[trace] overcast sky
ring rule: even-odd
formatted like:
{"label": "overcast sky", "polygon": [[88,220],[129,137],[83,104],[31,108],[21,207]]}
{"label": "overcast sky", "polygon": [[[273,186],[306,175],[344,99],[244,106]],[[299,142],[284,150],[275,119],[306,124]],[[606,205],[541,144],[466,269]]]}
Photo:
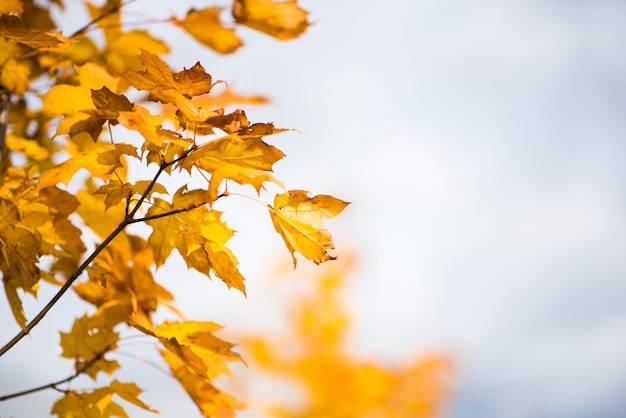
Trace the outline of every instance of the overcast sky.
{"label": "overcast sky", "polygon": [[[457,365],[449,418],[584,418],[614,418],[626,416],[626,116],[626,3],[621,1],[482,0],[362,1],[303,1],[315,24],[302,39],[283,44],[245,30],[246,48],[227,59],[193,46],[172,53],[168,59],[173,67],[191,67],[198,59],[214,77],[226,80],[238,91],[271,95],[272,104],[247,110],[248,118],[300,130],[270,139],[289,156],[275,167],[288,188],[306,188],[315,193],[328,193],[354,203],[330,225],[339,251],[355,250],[360,263],[349,289],[357,326],[349,342],[358,355],[392,364],[434,350],[452,355]],[[241,231],[234,243],[248,281],[248,301],[216,284],[207,285],[206,302],[188,310],[231,327],[247,327],[243,322],[258,323],[271,302],[258,266],[266,270],[272,266],[267,260],[290,256],[278,240],[254,241],[273,232],[264,212],[258,214],[267,225],[232,215],[231,226]],[[52,360],[58,355],[58,327],[82,312],[58,309],[11,358],[16,361],[29,355]],[[45,415],[56,393],[0,405],[0,416],[24,416],[37,403]],[[16,371],[4,359],[0,363],[2,393],[9,392],[8,373],[23,373],[22,384],[41,383],[41,370]],[[180,289],[182,301],[198,302],[197,285]],[[162,407],[165,412],[194,411],[193,404]]]}

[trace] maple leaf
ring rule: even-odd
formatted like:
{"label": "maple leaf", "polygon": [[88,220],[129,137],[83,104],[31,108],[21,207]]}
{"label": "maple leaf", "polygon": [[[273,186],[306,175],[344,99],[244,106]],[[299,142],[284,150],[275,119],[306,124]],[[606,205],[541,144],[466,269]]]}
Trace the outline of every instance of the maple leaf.
{"label": "maple leaf", "polygon": [[156,54],[165,54],[169,52],[169,47],[164,42],[154,38],[147,30],[133,30],[126,32],[120,33],[107,43],[105,54],[106,62],[118,73],[122,73],[126,71],[137,71],[141,69],[141,62],[138,56],[141,50],[146,50]]}
{"label": "maple leaf", "polygon": [[154,204],[148,210],[146,214],[148,218],[156,216],[178,208],[194,207],[194,210],[180,213],[175,216],[166,216],[147,220],[146,223],[152,227],[153,231],[149,237],[147,243],[148,247],[152,250],[157,268],[161,266],[169,256],[173,248],[181,246],[181,240],[180,231],[192,228],[198,228],[198,218],[199,214],[208,211],[202,206],[206,203],[207,195],[206,191],[196,189],[188,192],[186,186],[181,186],[174,195],[171,203],[159,198],[154,199]]}
{"label": "maple leaf", "polygon": [[132,111],[134,105],[123,95],[118,95],[114,93],[105,86],[98,90],[91,89],[91,98],[97,110],[96,111],[89,109],[85,110],[85,113],[105,119],[116,120],[121,111]]}
{"label": "maple leaf", "polygon": [[18,95],[23,95],[26,91],[29,85],[30,68],[25,64],[17,61],[13,59],[9,59],[1,68],[0,79],[1,84],[5,87],[12,93]]}
{"label": "maple leaf", "polygon": [[211,271],[229,287],[233,287],[246,295],[244,282],[244,278],[237,268],[238,260],[229,248],[224,245],[232,236],[234,231],[221,221],[221,213],[217,211],[208,211],[202,218],[196,217],[199,227],[194,230],[180,231],[183,240],[179,249],[188,267],[196,269],[210,278]]}
{"label": "maple leaf", "polygon": [[79,393],[70,389],[65,395],[56,401],[51,409],[51,413],[61,418],[109,418],[114,416],[119,417],[128,417],[123,408],[118,404],[111,400],[112,395],[103,393],[83,392]]}
{"label": "maple leaf", "polygon": [[126,71],[120,75],[137,89],[149,91],[151,97],[164,103],[171,103],[176,104],[188,119],[194,121],[201,121],[212,115],[212,110],[197,108],[190,99],[191,97],[206,94],[211,90],[214,85],[211,77],[198,62],[190,69],[184,69],[180,72],[174,73],[163,60],[147,51],[142,49],[139,58],[145,70],[141,71]]}
{"label": "maple leaf", "polygon": [[[115,301],[128,317],[133,311],[147,317],[156,310],[160,302],[172,300],[173,296],[155,281],[151,268],[154,262],[151,250],[146,247],[146,242],[141,238],[126,234],[126,240],[107,246],[96,259],[92,268],[88,270],[90,281],[75,285],[74,290],[81,298],[99,307],[106,305],[109,301]],[[132,258],[132,263],[128,263],[128,257]]]}
{"label": "maple leaf", "polygon": [[162,129],[162,118],[156,115],[152,115],[148,109],[135,103],[131,111],[121,111],[117,117],[117,120],[120,124],[128,129],[138,131],[149,143],[159,148],[166,140],[167,142],[187,146],[191,140],[183,138],[179,133],[166,129]]}
{"label": "maple leaf", "polygon": [[175,377],[180,383],[198,407],[203,417],[210,418],[218,417],[223,418],[234,418],[236,414],[235,410],[244,410],[245,404],[237,400],[230,395],[222,391],[213,385],[209,381],[190,371],[187,364],[172,352],[165,350],[158,350],[170,368]]}
{"label": "maple leaf", "polygon": [[166,321],[154,328],[148,323],[140,323],[136,321],[131,321],[131,325],[147,335],[156,337],[167,350],[176,355],[197,376],[210,380],[221,375],[232,375],[226,361],[238,361],[245,364],[240,355],[232,350],[234,345],[213,335],[213,332],[220,330],[221,326],[212,322],[186,321],[182,322]]}
{"label": "maple leaf", "polygon": [[93,176],[106,181],[111,173],[117,168],[123,167],[121,160],[122,155],[129,155],[138,158],[137,151],[133,145],[121,143],[101,146],[92,150],[83,152],[74,156],[60,164],[43,172],[38,179],[38,188],[41,189],[59,183],[68,184],[72,178],[79,170],[84,168]]}
{"label": "maple leaf", "polygon": [[233,3],[232,12],[233,16],[237,22],[270,35],[281,40],[286,40],[295,38],[299,36],[306,30],[309,25],[307,18],[308,13],[297,5],[296,0],[287,0],[283,1],[269,0],[235,0]]}
{"label": "maple leaf", "polygon": [[174,22],[201,43],[218,52],[224,54],[235,52],[243,43],[233,29],[227,28],[222,25],[219,18],[222,9],[215,6],[210,6],[200,10],[190,10],[182,21],[175,18]]}
{"label": "maple leaf", "polygon": [[157,410],[151,408],[138,398],[138,395],[143,391],[134,383],[122,383],[117,380],[113,380],[108,386],[97,389],[92,393],[98,393],[98,395],[116,395],[128,402],[134,405],[150,412],[159,413]]}
{"label": "maple leaf", "polygon": [[275,229],[280,234],[291,253],[295,268],[297,261],[293,252],[297,251],[317,264],[336,258],[328,254],[327,249],[334,249],[330,232],[324,229],[322,224],[324,219],[332,218],[340,213],[349,203],[328,195],[319,195],[309,198],[305,190],[293,190],[275,196],[273,207],[268,205],[270,216]]}
{"label": "maple leaf", "polygon": [[11,310],[16,321],[23,328],[26,323],[21,301],[18,294],[17,289],[21,289],[31,294],[36,295],[40,273],[37,265],[41,251],[40,237],[21,224],[17,207],[6,199],[0,199],[0,269],[4,287]]}
{"label": "maple leaf", "polygon": [[67,333],[61,332],[61,346],[63,350],[62,356],[68,358],[78,358],[86,360],[90,360],[102,354],[115,348],[119,337],[117,333],[107,328],[100,328],[94,325],[90,317],[85,315],[75,320],[71,331]]}
{"label": "maple leaf", "polygon": [[209,201],[213,202],[217,197],[217,190],[223,179],[231,179],[241,184],[251,184],[259,193],[263,186],[263,182],[270,181],[282,185],[270,174],[273,164],[285,156],[283,152],[273,146],[267,144],[258,137],[242,138],[235,134],[227,136],[211,141],[199,147],[182,162],[181,167],[190,171],[192,167],[200,168],[212,174],[209,184]]}
{"label": "maple leaf", "polygon": [[128,198],[133,195],[142,195],[149,185],[152,185],[150,192],[144,197],[149,200],[153,193],[168,194],[167,189],[162,184],[158,183],[152,184],[153,182],[146,180],[140,180],[134,184],[128,183],[123,184],[118,180],[111,180],[106,184],[93,193],[98,194],[103,194],[104,196],[105,211],[117,205],[123,200]]}
{"label": "maple leaf", "polygon": [[35,49],[46,51],[61,51],[68,47],[71,43],[70,39],[65,38],[59,33],[51,33],[40,30],[26,29],[18,16],[3,14],[0,17],[0,35]]}
{"label": "maple leaf", "polygon": [[159,413],[158,411],[151,408],[137,397],[142,391],[135,383],[124,383],[114,380],[107,386],[98,388],[92,391],[79,393],[74,391],[67,391],[63,397],[56,401],[52,408],[51,413],[59,416],[59,418],[107,418],[115,416],[120,417],[128,417],[123,408],[118,404],[112,401],[113,396],[116,395],[128,402],[150,412]]}

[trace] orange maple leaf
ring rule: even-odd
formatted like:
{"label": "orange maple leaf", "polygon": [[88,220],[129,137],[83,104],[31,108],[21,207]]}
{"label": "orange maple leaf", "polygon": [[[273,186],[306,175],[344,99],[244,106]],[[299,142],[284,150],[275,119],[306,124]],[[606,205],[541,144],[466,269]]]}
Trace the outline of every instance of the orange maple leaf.
{"label": "orange maple leaf", "polygon": [[270,35],[281,40],[287,40],[295,38],[301,35],[306,30],[309,25],[307,18],[308,13],[297,5],[296,0],[277,1],[273,0],[235,0],[233,4],[232,11],[233,16],[237,22]]}
{"label": "orange maple leaf", "polygon": [[35,49],[46,51],[62,51],[71,45],[72,41],[64,37],[59,33],[51,33],[40,30],[28,29],[24,26],[20,17],[13,15],[2,14],[0,17],[0,35]]}
{"label": "orange maple leaf", "polygon": [[220,21],[219,16],[222,10],[220,7],[210,6],[200,10],[190,10],[182,21],[175,18],[174,22],[201,43],[218,52],[224,54],[235,52],[243,43],[234,30],[223,26]]}

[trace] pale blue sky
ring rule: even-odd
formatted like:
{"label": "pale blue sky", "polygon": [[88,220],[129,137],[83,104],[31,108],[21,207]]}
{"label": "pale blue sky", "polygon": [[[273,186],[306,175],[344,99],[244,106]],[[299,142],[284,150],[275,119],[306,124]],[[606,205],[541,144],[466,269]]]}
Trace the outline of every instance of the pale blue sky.
{"label": "pale blue sky", "polygon": [[[357,354],[391,363],[431,350],[449,353],[458,360],[449,418],[612,418],[626,415],[626,233],[626,3],[621,1],[403,1],[302,1],[316,23],[299,41],[281,43],[245,30],[246,48],[227,59],[192,46],[170,54],[172,67],[192,66],[198,59],[214,77],[229,81],[238,91],[271,95],[272,105],[247,109],[248,118],[300,130],[270,139],[289,155],[275,167],[288,188],[307,188],[315,193],[329,193],[354,203],[330,225],[339,251],[357,249],[361,262],[350,288],[357,327],[350,341]],[[231,226],[241,231],[233,243],[248,279],[248,301],[218,283],[206,284],[206,298],[199,306],[197,286],[179,289],[188,311],[237,329],[281,320],[267,307],[272,303],[259,267],[265,270],[277,255],[289,259],[278,238],[268,242],[271,227],[265,214],[250,204],[263,221],[247,220],[248,212],[230,217]],[[58,352],[56,324],[67,324],[77,311],[55,311],[11,359],[32,355],[53,361]],[[172,384],[147,383],[146,401],[162,408],[167,416],[195,409],[191,404],[160,404],[166,395],[183,396]],[[0,405],[0,416],[25,416],[26,407],[46,412],[53,393]],[[22,377],[23,384],[43,382],[41,369],[28,369]],[[128,373],[147,373],[149,383],[164,377],[140,364]],[[21,372],[9,367],[5,356],[0,363],[2,377]],[[3,377],[0,393],[15,386]],[[55,372],[63,377],[70,367],[60,366]]]}

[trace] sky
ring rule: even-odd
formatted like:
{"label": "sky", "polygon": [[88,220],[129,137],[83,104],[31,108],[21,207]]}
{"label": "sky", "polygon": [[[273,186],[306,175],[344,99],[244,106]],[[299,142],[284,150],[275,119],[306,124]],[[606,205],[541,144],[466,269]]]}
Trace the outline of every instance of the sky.
{"label": "sky", "polygon": [[[348,344],[356,355],[392,364],[434,351],[450,354],[455,362],[451,401],[444,414],[448,418],[531,418],[614,418],[626,416],[626,193],[626,2],[605,0],[587,1],[528,0],[312,1],[301,2],[315,23],[301,39],[284,43],[243,30],[246,47],[234,56],[220,57],[184,39],[167,59],[173,67],[191,67],[198,59],[215,78],[225,79],[239,92],[265,94],[273,99],[268,106],[245,108],[249,118],[299,130],[270,139],[289,156],[276,165],[276,174],[290,188],[305,188],[316,194],[330,194],[353,203],[329,224],[338,253],[354,251],[360,263],[349,285],[351,310],[356,322]],[[251,205],[227,220],[239,232],[233,243],[248,281],[248,300],[216,283],[184,281],[177,291],[190,312],[233,328],[255,328],[285,320],[271,308],[274,289],[268,289],[273,259],[291,259],[277,236],[270,241],[271,224],[260,225],[246,210],[259,211]],[[0,387],[3,394],[18,372],[23,387],[41,380],[41,370],[13,367],[33,355],[52,363],[58,354],[58,324],[68,323],[78,312],[63,308],[52,312],[18,352],[2,358]],[[35,408],[46,413],[56,392],[0,405],[0,416],[24,416]],[[164,408],[165,416],[184,411],[194,414],[194,405],[178,404]],[[155,401],[183,396],[175,388],[165,394],[154,384]],[[165,6],[180,14],[189,1]],[[174,266],[160,274],[186,276]],[[52,369],[61,377],[69,371],[67,365]],[[139,365],[128,374],[150,372]]]}

